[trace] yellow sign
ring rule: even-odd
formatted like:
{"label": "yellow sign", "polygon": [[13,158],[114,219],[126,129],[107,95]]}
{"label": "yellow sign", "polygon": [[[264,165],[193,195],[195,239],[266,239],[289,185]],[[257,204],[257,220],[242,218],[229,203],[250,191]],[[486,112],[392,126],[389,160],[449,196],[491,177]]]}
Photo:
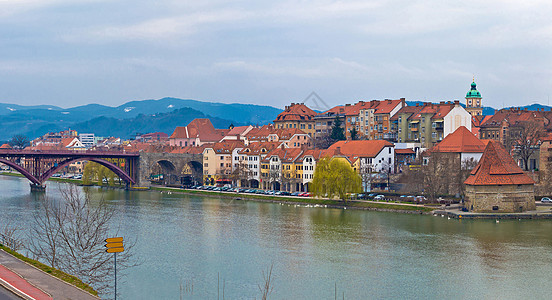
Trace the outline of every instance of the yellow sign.
{"label": "yellow sign", "polygon": [[106,252],[111,253],[116,253],[123,252],[124,250],[124,248],[122,247],[119,247],[115,248],[110,248],[106,249]]}
{"label": "yellow sign", "polygon": [[123,243],[122,242],[118,242],[116,243],[107,243],[105,246],[105,247],[110,248],[112,248],[123,247]]}
{"label": "yellow sign", "polygon": [[116,243],[121,242],[122,244],[123,240],[123,237],[117,237],[113,238],[109,238],[105,239],[105,242],[108,243]]}

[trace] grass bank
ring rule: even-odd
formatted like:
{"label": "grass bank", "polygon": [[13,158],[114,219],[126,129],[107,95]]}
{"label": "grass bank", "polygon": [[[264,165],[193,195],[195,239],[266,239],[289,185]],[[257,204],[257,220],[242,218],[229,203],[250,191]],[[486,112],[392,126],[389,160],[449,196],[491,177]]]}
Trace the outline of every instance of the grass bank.
{"label": "grass bank", "polygon": [[178,193],[196,195],[215,196],[234,199],[239,198],[242,200],[247,200],[263,202],[286,203],[313,205],[325,205],[334,208],[345,208],[365,210],[387,211],[416,213],[431,213],[435,208],[410,205],[406,205],[384,202],[350,201],[344,202],[339,200],[335,200],[319,198],[302,198],[279,196],[237,193],[217,192],[198,190],[187,190],[175,188],[153,187],[150,189],[165,192]]}
{"label": "grass bank", "polygon": [[66,282],[90,293],[94,295],[98,296],[98,292],[96,291],[90,286],[86,284],[76,277],[68,274],[55,268],[48,266],[38,261],[31,259],[20,254],[1,244],[0,245],[0,249],[1,249],[21,260],[45,272]]}

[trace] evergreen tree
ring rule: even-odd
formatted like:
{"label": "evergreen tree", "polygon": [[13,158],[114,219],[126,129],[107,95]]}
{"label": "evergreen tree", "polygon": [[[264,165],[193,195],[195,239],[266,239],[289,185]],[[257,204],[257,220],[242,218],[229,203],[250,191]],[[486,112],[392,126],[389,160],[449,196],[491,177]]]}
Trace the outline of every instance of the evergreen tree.
{"label": "evergreen tree", "polygon": [[336,116],[336,117],[333,124],[332,131],[330,136],[333,140],[337,141],[341,140],[345,140],[344,130],[341,126],[341,122],[342,123],[338,116]]}
{"label": "evergreen tree", "polygon": [[350,130],[351,140],[357,140],[358,136],[358,132],[355,127],[354,127]]}

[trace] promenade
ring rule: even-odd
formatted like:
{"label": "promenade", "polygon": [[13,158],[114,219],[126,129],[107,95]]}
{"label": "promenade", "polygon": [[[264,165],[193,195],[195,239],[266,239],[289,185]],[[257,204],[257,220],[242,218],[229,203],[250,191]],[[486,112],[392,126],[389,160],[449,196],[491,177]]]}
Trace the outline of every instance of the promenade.
{"label": "promenade", "polygon": [[38,269],[18,259],[5,251],[0,250],[0,285],[16,294],[23,299],[35,299],[39,300],[56,299],[67,299],[98,300],[100,298],[65,282]]}

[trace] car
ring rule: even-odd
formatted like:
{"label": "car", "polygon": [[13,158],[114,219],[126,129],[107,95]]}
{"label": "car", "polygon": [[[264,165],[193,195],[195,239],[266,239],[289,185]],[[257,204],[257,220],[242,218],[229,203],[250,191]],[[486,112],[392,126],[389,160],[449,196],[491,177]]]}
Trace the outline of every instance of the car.
{"label": "car", "polygon": [[543,197],[542,199],[541,197],[541,203],[552,203],[552,199],[551,199],[547,197]]}
{"label": "car", "polygon": [[288,196],[292,194],[290,193],[291,192],[281,191],[279,195],[286,196]]}
{"label": "car", "polygon": [[380,194],[381,195],[376,195],[374,198],[374,200],[384,200],[385,198],[385,196]]}
{"label": "car", "polygon": [[290,196],[298,196],[302,193],[298,192],[294,192],[290,194],[292,195]]}

